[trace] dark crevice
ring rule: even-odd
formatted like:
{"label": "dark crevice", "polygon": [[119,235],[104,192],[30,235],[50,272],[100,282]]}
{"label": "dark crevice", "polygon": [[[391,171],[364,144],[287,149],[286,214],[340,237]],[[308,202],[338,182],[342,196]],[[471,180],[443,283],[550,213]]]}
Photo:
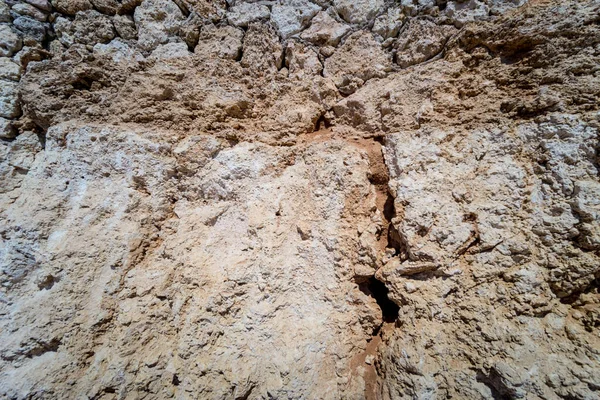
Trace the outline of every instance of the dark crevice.
{"label": "dark crevice", "polygon": [[180,381],[177,374],[173,374],[172,380],[172,384],[175,386],[179,386],[180,382]]}
{"label": "dark crevice", "polygon": [[[359,284],[359,289],[367,295],[375,299],[382,311],[382,315],[383,321],[388,323],[395,322],[399,314],[399,306],[389,299],[388,294],[389,290],[384,283],[378,280],[373,276],[366,281]],[[378,333],[380,326],[375,330],[374,335]]]}
{"label": "dark crevice", "polygon": [[316,132],[322,129],[326,129],[330,127],[331,126],[329,122],[325,117],[325,115],[324,113],[320,115],[315,124],[314,128],[314,132]]}

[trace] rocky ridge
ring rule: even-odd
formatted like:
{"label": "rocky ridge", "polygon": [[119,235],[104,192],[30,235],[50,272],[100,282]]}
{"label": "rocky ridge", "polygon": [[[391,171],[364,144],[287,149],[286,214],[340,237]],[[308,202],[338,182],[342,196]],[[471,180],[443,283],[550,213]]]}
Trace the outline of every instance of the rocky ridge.
{"label": "rocky ridge", "polygon": [[600,5],[599,1],[436,0],[302,0],[274,1],[132,0],[1,0],[0,5],[0,221],[0,396],[12,399],[88,398],[99,399],[228,398],[417,399],[458,398],[595,399],[600,389],[600,181],[598,173],[600,72]]}

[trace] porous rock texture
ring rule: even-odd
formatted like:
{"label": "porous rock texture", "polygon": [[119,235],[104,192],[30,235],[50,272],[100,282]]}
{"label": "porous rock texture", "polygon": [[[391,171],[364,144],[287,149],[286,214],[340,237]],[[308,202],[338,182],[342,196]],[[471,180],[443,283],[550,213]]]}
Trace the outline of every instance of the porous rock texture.
{"label": "porous rock texture", "polygon": [[600,397],[600,137],[600,1],[568,1],[478,0],[334,0],[217,1],[197,0],[0,0],[0,398],[15,399],[595,399]]}

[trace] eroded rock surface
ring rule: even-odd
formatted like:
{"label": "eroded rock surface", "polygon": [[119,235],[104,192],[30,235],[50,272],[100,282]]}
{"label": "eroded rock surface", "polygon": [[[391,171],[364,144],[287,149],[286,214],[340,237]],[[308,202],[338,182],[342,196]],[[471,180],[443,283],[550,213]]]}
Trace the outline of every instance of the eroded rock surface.
{"label": "eroded rock surface", "polygon": [[0,397],[10,399],[88,398],[93,399],[364,399],[596,399],[600,390],[600,183],[598,165],[600,110],[600,4],[596,1],[334,1],[2,0],[0,12]]}

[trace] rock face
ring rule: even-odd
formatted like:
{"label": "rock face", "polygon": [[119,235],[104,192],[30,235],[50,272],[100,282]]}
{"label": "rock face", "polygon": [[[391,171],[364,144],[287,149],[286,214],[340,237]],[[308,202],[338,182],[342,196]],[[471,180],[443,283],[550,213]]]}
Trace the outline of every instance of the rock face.
{"label": "rock face", "polygon": [[600,4],[595,1],[281,1],[194,1],[30,0],[0,2],[0,397],[10,399],[268,399],[596,399],[600,391],[600,131]]}

